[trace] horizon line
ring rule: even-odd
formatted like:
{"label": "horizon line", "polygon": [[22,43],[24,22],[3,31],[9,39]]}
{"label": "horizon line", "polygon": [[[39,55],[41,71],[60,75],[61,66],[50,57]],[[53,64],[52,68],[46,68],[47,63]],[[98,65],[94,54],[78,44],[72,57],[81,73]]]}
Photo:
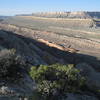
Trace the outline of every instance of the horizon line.
{"label": "horizon line", "polygon": [[18,13],[12,14],[14,13],[10,14],[6,14],[8,15],[2,14],[0,14],[0,16],[11,16],[22,15],[26,14],[24,15],[30,15],[34,13],[57,13],[61,12],[65,13],[70,12],[100,12],[100,11],[95,11],[97,10],[93,11],[90,11],[86,10],[88,11],[84,10],[80,10],[82,11],[78,10],[76,11],[34,11],[30,13]]}

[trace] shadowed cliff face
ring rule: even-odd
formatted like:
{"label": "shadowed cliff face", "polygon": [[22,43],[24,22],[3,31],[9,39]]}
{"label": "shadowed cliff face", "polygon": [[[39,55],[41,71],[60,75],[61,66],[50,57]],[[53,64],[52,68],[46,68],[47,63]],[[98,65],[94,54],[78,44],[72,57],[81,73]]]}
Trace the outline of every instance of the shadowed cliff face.
{"label": "shadowed cliff face", "polygon": [[[87,38],[83,38],[79,37],[79,38],[68,36],[61,34],[47,31],[42,31],[34,30],[22,27],[14,26],[15,25],[4,24],[0,24],[0,28],[4,30],[2,32],[1,30],[0,42],[1,40],[0,44],[4,47],[9,49],[14,48],[15,48],[17,52],[23,56],[24,56],[24,58],[30,62],[30,64],[38,65],[39,64],[47,64],[60,63],[64,64],[65,63],[72,63],[76,64],[80,62],[86,62],[93,66],[94,67],[98,70],[100,70],[99,68],[100,64],[98,59],[100,58],[99,49],[100,51],[100,44],[98,39],[98,41],[94,40],[90,40]],[[85,32],[84,34],[86,35]],[[91,34],[93,33],[88,33]]]}
{"label": "shadowed cliff face", "polygon": [[12,49],[12,48],[16,49],[16,52],[22,56],[23,56],[25,60],[29,63],[33,65],[46,64],[51,64],[58,63],[65,64],[69,63],[73,64],[77,64],[81,62],[87,62],[85,63],[89,64],[100,71],[99,67],[100,65],[99,59],[98,61],[96,57],[95,57],[83,54],[80,54],[76,52],[77,53],[73,52],[71,53],[68,51],[66,51],[62,49],[62,50],[58,48],[54,45],[55,46],[50,46],[43,42],[36,40],[26,37],[25,37],[21,35],[19,35],[15,33],[2,30],[0,32],[0,46],[3,48],[8,49]]}

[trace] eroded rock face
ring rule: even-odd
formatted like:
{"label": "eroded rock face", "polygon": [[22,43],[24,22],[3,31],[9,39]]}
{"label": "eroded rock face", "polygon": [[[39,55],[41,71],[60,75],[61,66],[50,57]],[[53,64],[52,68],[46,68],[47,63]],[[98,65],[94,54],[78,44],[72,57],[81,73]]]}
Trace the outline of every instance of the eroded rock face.
{"label": "eroded rock face", "polygon": [[31,47],[27,42],[25,39],[23,41],[23,37],[22,37],[18,35],[16,35],[10,32],[5,32],[0,30],[0,39],[1,37],[0,42],[0,49],[4,50],[4,48],[7,49],[12,49],[12,48],[16,50],[16,54],[17,53],[25,58],[25,60],[26,60],[31,64],[37,64],[38,63],[45,64],[45,62],[39,57],[41,56],[38,56],[36,52],[35,53],[34,48],[31,48]]}
{"label": "eroded rock face", "polygon": [[[16,49],[16,52],[22,56],[23,56],[26,61],[32,65],[49,64],[57,62],[66,63],[62,60],[65,58],[58,59],[61,57],[57,57],[54,55],[52,55],[56,52],[53,52],[53,54],[49,52],[50,49],[49,48],[47,52],[47,47],[46,49],[38,48],[42,45],[38,46],[35,43],[37,42],[32,42],[28,39],[24,37],[17,34],[13,34],[5,31],[0,31],[0,52],[2,55],[0,56],[4,56],[3,54],[7,55],[5,51],[8,49],[12,49],[12,48]],[[23,74],[24,78],[17,84],[5,84],[1,82],[0,89],[0,93],[1,95],[0,100],[19,100],[20,97],[28,97],[34,94],[31,94],[35,91],[36,87],[36,85],[34,81],[29,77],[27,73],[23,71]],[[92,90],[99,90],[100,88],[100,73],[95,71],[92,67],[84,63],[79,63],[81,64],[76,65],[76,68],[80,69],[83,76],[85,76],[87,80],[87,86]],[[76,94],[78,95],[72,94],[68,94],[68,98],[65,99],[68,100],[99,100],[94,97],[95,96],[82,95]],[[59,49],[59,48],[57,45],[50,45],[52,44],[47,42],[45,43],[50,44],[46,46],[48,46],[55,47]],[[68,59],[71,60],[72,57]],[[63,49],[61,48],[60,48],[61,51]],[[60,55],[59,52],[58,55]],[[67,63],[67,60],[66,61]]]}
{"label": "eroded rock face", "polygon": [[93,90],[100,90],[100,72],[96,72],[95,69],[94,69],[89,65],[85,63],[81,63],[77,65],[76,64],[76,68],[80,69],[81,70],[81,74],[85,77],[87,81],[86,82],[88,87]]}

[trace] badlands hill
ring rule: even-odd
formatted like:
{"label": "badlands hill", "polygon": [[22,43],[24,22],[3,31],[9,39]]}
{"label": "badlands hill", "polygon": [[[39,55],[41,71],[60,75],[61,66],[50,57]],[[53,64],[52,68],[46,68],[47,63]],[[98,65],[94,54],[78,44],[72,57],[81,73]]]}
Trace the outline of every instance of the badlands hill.
{"label": "badlands hill", "polygon": [[[25,98],[30,100],[32,99],[29,99],[34,93],[36,86],[36,85],[32,79],[30,77],[27,71],[29,71],[31,67],[33,65],[37,67],[42,64],[43,65],[49,65],[57,63],[64,64],[73,64],[78,68],[85,71],[83,71],[84,74],[87,78],[87,85],[88,87],[92,92],[87,93],[79,95],[80,94],[68,94],[68,98],[65,100],[69,100],[72,98],[78,100],[82,100],[79,98],[83,98],[83,100],[99,100],[99,92],[95,92],[95,89],[99,91],[100,87],[100,68],[99,52],[95,51],[97,50],[95,49],[100,50],[99,46],[100,44],[95,42],[95,47],[96,48],[92,47],[94,44],[94,42],[86,40],[83,42],[77,39],[71,38],[65,37],[67,38],[61,37],[60,38],[61,40],[58,39],[59,36],[55,33],[42,31],[33,30],[16,26],[5,24],[0,24],[0,59],[7,56],[12,49],[16,50],[17,55],[20,55],[23,59],[27,65],[24,69],[20,69],[21,74],[22,72],[23,77],[20,81],[20,83],[9,83],[10,79],[9,81],[6,81],[0,80],[0,100],[19,100]],[[76,45],[78,46],[78,44],[82,45],[83,45],[83,48],[88,49],[91,53],[92,54],[97,53],[97,55],[93,56],[86,54],[82,54],[79,49],[76,49],[76,48],[69,45],[72,41],[72,44],[77,43]],[[63,43],[68,43],[69,46],[63,46]],[[64,40],[66,39],[70,41],[70,42]],[[79,43],[79,41],[82,43],[82,44]],[[36,99],[34,100],[38,100],[40,99]],[[97,58],[98,55],[98,60]],[[88,44],[89,42],[89,46]]]}

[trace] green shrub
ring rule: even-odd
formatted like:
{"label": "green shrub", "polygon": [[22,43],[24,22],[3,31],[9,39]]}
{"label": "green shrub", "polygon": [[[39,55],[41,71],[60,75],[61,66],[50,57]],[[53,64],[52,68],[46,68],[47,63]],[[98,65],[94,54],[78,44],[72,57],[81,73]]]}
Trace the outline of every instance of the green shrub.
{"label": "green shrub", "polygon": [[83,87],[85,83],[85,80],[82,76],[81,78],[80,71],[76,69],[75,69],[73,65],[64,65],[54,64],[56,65],[45,66],[47,65],[42,65],[38,67],[34,67],[34,65],[31,69],[30,74],[32,78],[36,81],[37,85],[38,92],[44,97],[44,100],[55,100],[59,99],[56,97],[60,96],[58,97],[62,96],[61,97],[65,94],[71,92],[71,93],[80,91],[82,87]]}

